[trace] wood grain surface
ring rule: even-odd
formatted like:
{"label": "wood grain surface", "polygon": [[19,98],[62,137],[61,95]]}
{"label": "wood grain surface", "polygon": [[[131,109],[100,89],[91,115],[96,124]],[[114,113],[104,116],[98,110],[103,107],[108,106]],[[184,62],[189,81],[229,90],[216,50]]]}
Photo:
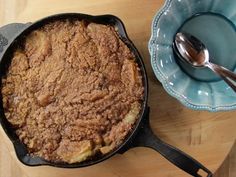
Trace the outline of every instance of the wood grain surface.
{"label": "wood grain surface", "polygon": [[[112,14],[121,18],[125,25],[128,33],[131,39],[137,47],[143,57],[148,73],[150,89],[149,102],[151,109],[151,126],[157,136],[165,141],[185,151],[205,165],[219,177],[236,177],[236,147],[232,148],[235,142],[236,134],[236,122],[235,115],[236,111],[212,113],[201,111],[195,111],[187,109],[176,100],[167,94],[155,77],[150,66],[150,58],[147,46],[150,37],[151,23],[153,17],[157,11],[163,4],[165,0],[0,0],[0,26],[10,23],[35,21],[43,17],[53,14],[67,12],[76,12],[92,14]],[[11,143],[6,136],[0,127],[0,177],[79,177],[127,177],[131,176],[140,177],[185,177],[189,176],[174,166],[153,150],[145,148],[138,148],[130,150],[122,155],[117,155],[102,163],[90,167],[78,169],[62,169],[50,167],[28,167],[23,165],[17,160]]]}

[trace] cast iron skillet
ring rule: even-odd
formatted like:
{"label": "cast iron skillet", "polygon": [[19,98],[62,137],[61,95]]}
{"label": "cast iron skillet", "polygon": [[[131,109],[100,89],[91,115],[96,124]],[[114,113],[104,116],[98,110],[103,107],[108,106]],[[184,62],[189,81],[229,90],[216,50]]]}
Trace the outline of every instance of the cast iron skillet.
{"label": "cast iron skillet", "polygon": [[153,134],[149,122],[149,107],[147,106],[148,94],[148,83],[145,68],[141,57],[137,50],[128,37],[122,22],[119,18],[111,15],[93,16],[75,13],[69,13],[65,14],[59,14],[47,17],[34,23],[20,24],[22,23],[15,23],[4,26],[0,28],[0,78],[7,72],[7,66],[11,63],[10,59],[17,41],[29,33],[33,30],[38,28],[47,23],[55,20],[70,19],[75,19],[115,26],[121,38],[133,52],[139,65],[143,79],[143,83],[145,88],[144,99],[141,112],[134,128],[121,145],[107,155],[96,157],[80,163],[69,164],[65,163],[56,163],[50,162],[38,157],[33,157],[29,155],[25,146],[18,138],[10,124],[5,117],[2,102],[2,94],[0,100],[0,122],[5,132],[13,143],[17,157],[24,164],[30,166],[48,165],[56,167],[71,168],[86,167],[103,161],[118,153],[123,153],[133,147],[148,147],[157,151],[161,154],[168,160],[189,174],[197,177],[201,177],[198,173],[200,169],[205,172],[208,177],[212,177],[212,173],[205,167],[185,153],[165,143]]}

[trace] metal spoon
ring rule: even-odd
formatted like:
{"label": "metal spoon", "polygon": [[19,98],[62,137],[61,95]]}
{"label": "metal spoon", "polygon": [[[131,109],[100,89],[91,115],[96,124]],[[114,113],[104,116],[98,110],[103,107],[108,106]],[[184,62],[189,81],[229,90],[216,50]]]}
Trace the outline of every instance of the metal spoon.
{"label": "metal spoon", "polygon": [[177,33],[173,44],[173,48],[175,52],[179,57],[181,59],[188,62],[189,63],[193,66],[196,67],[207,67],[220,76],[221,76],[224,81],[236,92],[236,73],[232,72],[225,68],[216,64],[210,62],[209,55],[209,51],[201,41],[195,37],[187,33]]}

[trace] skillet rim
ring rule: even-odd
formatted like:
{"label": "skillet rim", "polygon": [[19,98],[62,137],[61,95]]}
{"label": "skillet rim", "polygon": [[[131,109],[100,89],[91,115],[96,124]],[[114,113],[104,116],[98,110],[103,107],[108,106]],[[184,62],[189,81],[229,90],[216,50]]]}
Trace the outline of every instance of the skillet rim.
{"label": "skillet rim", "polygon": [[[61,13],[49,16],[48,16],[37,21],[31,24],[18,34],[16,36],[14,40],[10,43],[2,57],[0,63],[1,68],[4,63],[4,59],[6,63],[12,61],[8,57],[12,52],[14,46],[20,38],[32,31],[52,21],[65,19],[76,18],[79,20],[85,20],[89,22],[94,22],[100,24],[110,25],[114,27],[119,35],[120,39],[126,44],[135,56],[136,61],[139,66],[143,81],[144,91],[144,98],[141,111],[137,120],[133,128],[129,133],[125,139],[119,146],[109,153],[99,158],[88,160],[82,162],[70,164],[66,163],[58,163],[44,160],[43,158],[38,157],[34,157],[28,154],[26,146],[20,141],[14,131],[10,126],[10,123],[6,120],[3,109],[2,104],[2,94],[0,97],[0,122],[6,134],[13,144],[18,159],[24,164],[28,166],[38,166],[45,165],[63,168],[77,168],[89,166],[99,163],[105,160],[122,151],[125,151],[129,149],[130,143],[132,146],[132,140],[136,135],[141,125],[142,121],[145,117],[147,108],[148,92],[148,82],[147,75],[143,60],[140,54],[137,49],[129,38],[126,31],[125,27],[122,21],[117,17],[113,15],[105,14],[107,15],[97,15],[95,16],[86,14],[78,13]],[[1,72],[0,76],[1,78],[3,74]],[[4,72],[8,68],[5,68]]]}

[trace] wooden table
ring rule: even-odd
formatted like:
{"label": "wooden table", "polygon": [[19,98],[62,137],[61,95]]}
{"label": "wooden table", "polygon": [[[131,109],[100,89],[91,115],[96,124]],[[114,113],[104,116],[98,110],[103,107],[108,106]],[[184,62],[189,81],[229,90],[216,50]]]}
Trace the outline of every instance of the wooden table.
{"label": "wooden table", "polygon": [[[121,18],[125,24],[129,35],[131,39],[137,47],[143,57],[148,73],[150,88],[149,104],[151,108],[151,125],[155,133],[165,141],[179,148],[188,153],[201,162],[214,172],[218,169],[231,149],[235,141],[236,133],[236,127],[235,111],[228,112],[212,113],[201,111],[195,111],[187,109],[176,100],[167,94],[155,77],[150,66],[150,57],[148,52],[147,45],[150,35],[151,22],[154,15],[163,4],[164,0],[66,0],[0,0],[0,25],[16,22],[26,22],[33,21],[52,14],[66,12],[76,12],[92,14],[113,14]],[[78,169],[61,169],[49,167],[27,167],[23,165],[17,160],[11,144],[1,128],[0,133],[0,177],[73,177],[77,176],[90,177],[124,177],[128,176],[143,177],[183,177],[188,175],[171,164],[160,155],[152,150],[145,148],[138,148],[130,150],[122,155],[117,155],[106,161],[97,165],[88,168]]]}

